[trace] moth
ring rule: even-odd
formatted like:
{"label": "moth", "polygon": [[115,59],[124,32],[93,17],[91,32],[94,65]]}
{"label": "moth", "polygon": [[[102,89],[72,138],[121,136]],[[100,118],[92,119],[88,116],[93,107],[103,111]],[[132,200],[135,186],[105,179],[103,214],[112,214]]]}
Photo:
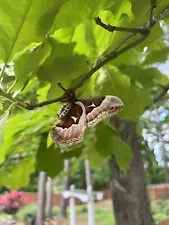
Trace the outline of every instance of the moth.
{"label": "moth", "polygon": [[60,122],[53,127],[51,131],[51,135],[55,143],[56,143],[61,147],[70,147],[74,145],[79,144],[83,139],[85,129],[88,127],[96,126],[99,122],[105,119],[118,113],[123,107],[123,103],[118,97],[109,95],[98,97],[91,98],[87,99],[78,99],[73,91],[66,92],[66,99],[64,104],[59,111],[57,115],[60,120]]}

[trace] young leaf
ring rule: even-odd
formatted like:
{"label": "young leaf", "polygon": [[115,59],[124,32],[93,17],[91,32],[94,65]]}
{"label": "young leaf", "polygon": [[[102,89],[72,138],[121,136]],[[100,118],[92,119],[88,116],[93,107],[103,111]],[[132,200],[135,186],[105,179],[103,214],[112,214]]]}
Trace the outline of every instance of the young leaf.
{"label": "young leaf", "polygon": [[121,137],[116,134],[111,128],[102,124],[98,124],[100,125],[97,125],[96,133],[97,139],[95,147],[100,156],[105,157],[109,156],[113,154],[115,157],[120,168],[125,172],[126,172],[129,166],[129,161],[130,161],[132,157],[132,153],[130,148],[129,145],[122,141]]}
{"label": "young leaf", "polygon": [[11,170],[9,171],[10,172],[1,170],[0,173],[0,186],[3,185],[4,185],[13,190],[16,190],[22,187],[28,186],[30,178],[30,174],[34,172],[35,170],[35,158],[33,157],[26,157],[19,162],[19,165],[17,165],[11,164]]}
{"label": "young leaf", "polygon": [[101,89],[101,91],[102,95],[106,95],[106,94],[118,96],[123,102],[124,106],[122,110],[118,115],[121,118],[136,120],[137,121],[144,111],[145,107],[152,104],[152,102],[150,94],[145,89],[144,91],[139,88],[135,85],[131,83],[129,77],[119,72],[120,71],[116,68],[111,66],[106,66],[107,70],[103,71],[100,75],[100,82],[99,82]]}
{"label": "young leaf", "polygon": [[6,111],[0,118],[0,148],[3,144],[4,140],[4,128],[7,122],[8,117],[9,113],[9,111]]}
{"label": "young leaf", "polygon": [[26,81],[28,81],[30,73],[36,73],[37,68],[41,65],[50,54],[51,52],[51,46],[49,41],[48,38],[45,42],[32,51],[28,51],[23,54],[19,57],[17,59],[14,65],[14,69],[16,77],[16,80],[15,85],[12,90],[15,91],[20,89],[24,86]]}
{"label": "young leaf", "polygon": [[15,54],[21,51],[28,45],[32,42],[41,42],[49,30],[54,20],[55,16],[58,12],[60,8],[66,1],[58,0],[52,0],[50,1],[46,0],[40,1],[42,0],[31,1],[33,0],[13,0],[11,3],[11,0],[0,0],[0,31],[1,29],[0,36],[0,60],[5,62],[9,62],[13,60]]}
{"label": "young leaf", "polygon": [[37,167],[39,171],[44,171],[48,174],[47,175],[53,178],[62,170],[64,166],[64,162],[61,154],[59,150],[60,149],[55,148],[55,146],[54,144],[47,148],[47,133],[43,134],[41,138],[41,142],[37,153]]}

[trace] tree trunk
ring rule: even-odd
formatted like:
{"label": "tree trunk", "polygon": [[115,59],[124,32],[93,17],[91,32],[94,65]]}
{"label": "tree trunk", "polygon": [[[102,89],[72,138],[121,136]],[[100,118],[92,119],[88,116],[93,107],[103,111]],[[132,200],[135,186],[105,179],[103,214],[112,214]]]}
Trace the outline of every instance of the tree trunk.
{"label": "tree trunk", "polygon": [[89,160],[87,159],[86,158],[84,162],[85,164],[85,170],[86,184],[87,189],[89,186],[92,186],[91,177],[91,173],[90,169]]}
{"label": "tree trunk", "polygon": [[[63,186],[63,190],[68,190],[69,188],[69,178],[68,174],[66,174],[68,172],[69,168],[69,160],[65,160],[64,163],[64,169],[65,177],[64,175]],[[67,203],[66,199],[65,199],[61,196],[60,212],[59,215],[62,219],[63,218],[67,217],[66,208],[67,210]]]}
{"label": "tree trunk", "polygon": [[39,175],[39,179],[38,196],[38,206],[36,220],[36,225],[42,225],[44,224],[45,216],[45,208],[46,192],[45,188],[46,184],[46,181],[47,177],[45,172],[40,172]]}
{"label": "tree trunk", "polygon": [[52,189],[52,180],[49,176],[47,179],[47,184],[46,199],[47,214],[46,216],[50,219],[52,219],[52,198],[53,194]]}
{"label": "tree trunk", "polygon": [[162,125],[160,119],[160,114],[157,113],[156,118],[156,128],[158,132],[157,137],[158,135],[158,140],[160,145],[160,149],[162,153],[162,157],[164,164],[164,171],[165,183],[169,183],[169,178],[168,163],[167,152],[164,145],[162,131]]}
{"label": "tree trunk", "polygon": [[[149,201],[148,197],[145,183],[144,178],[144,172],[140,157],[140,152],[138,146],[138,138],[136,132],[136,123],[129,121],[124,123],[124,127],[121,133],[122,139],[127,142],[130,146],[132,150],[133,154],[133,158],[130,164],[129,170],[128,170],[127,174],[122,173],[119,168],[115,160],[114,156],[112,156],[109,162],[110,166],[111,173],[112,189],[112,196],[113,200],[114,212],[116,220],[116,225],[153,225],[155,224],[152,218]],[[123,123],[119,121],[116,121],[116,126],[119,128]]]}

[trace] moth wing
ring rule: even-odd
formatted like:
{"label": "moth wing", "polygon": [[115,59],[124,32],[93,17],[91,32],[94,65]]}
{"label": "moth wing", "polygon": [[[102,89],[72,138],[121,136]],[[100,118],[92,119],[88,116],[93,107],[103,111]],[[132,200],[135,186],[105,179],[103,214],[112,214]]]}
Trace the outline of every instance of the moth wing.
{"label": "moth wing", "polygon": [[82,102],[78,101],[74,103],[74,105],[67,115],[62,118],[61,122],[57,124],[53,127],[51,131],[51,135],[54,141],[61,147],[70,147],[79,143],[83,140],[84,132],[87,126],[86,115],[86,111],[84,106]]}
{"label": "moth wing", "polygon": [[94,126],[104,119],[111,116],[115,115],[121,110],[123,106],[123,103],[118,97],[114,96],[108,95],[106,96],[99,97],[88,99],[80,100],[84,105],[86,110],[87,124],[88,127]]}

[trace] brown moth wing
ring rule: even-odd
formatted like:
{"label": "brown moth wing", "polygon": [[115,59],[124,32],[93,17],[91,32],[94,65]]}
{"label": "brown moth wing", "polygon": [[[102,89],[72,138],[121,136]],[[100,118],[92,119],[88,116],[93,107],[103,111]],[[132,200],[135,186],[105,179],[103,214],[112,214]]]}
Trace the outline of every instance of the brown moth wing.
{"label": "brown moth wing", "polygon": [[68,102],[64,104],[60,109],[57,114],[58,118],[61,120],[71,111],[74,105],[75,104],[71,103]]}
{"label": "brown moth wing", "polygon": [[86,110],[87,122],[88,127],[94,126],[102,120],[106,118],[114,115],[122,109],[123,105],[122,101],[117,97],[116,96],[106,95],[108,96],[99,97],[88,99],[80,100],[85,106]]}
{"label": "brown moth wing", "polygon": [[62,118],[61,122],[57,124],[53,127],[51,131],[51,135],[54,141],[61,147],[69,147],[73,145],[75,145],[81,142],[83,139],[84,132],[87,126],[86,117],[86,113],[84,105],[80,102],[78,101],[76,102],[75,102],[72,108],[67,115],[66,114],[64,118]]}

